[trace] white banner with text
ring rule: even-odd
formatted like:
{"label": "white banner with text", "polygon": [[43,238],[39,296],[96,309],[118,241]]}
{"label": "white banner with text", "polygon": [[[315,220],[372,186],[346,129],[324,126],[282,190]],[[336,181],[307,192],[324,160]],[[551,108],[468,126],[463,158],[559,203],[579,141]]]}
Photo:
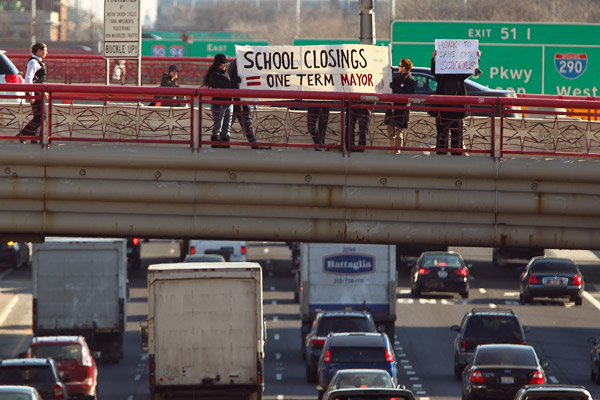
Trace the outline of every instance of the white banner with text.
{"label": "white banner with text", "polygon": [[435,39],[435,45],[436,55],[435,64],[436,74],[472,74],[478,66],[478,40],[446,39]]}

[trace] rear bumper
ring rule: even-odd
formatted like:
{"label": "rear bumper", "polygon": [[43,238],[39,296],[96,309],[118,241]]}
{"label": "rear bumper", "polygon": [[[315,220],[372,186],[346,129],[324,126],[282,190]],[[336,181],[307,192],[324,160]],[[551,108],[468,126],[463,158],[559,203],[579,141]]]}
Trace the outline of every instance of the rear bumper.
{"label": "rear bumper", "polygon": [[556,288],[549,287],[545,287],[542,285],[530,285],[527,289],[527,295],[534,297],[550,297],[554,298],[565,297],[572,297],[576,296],[581,297],[583,294],[583,287],[579,286],[571,286]]}
{"label": "rear bumper", "polygon": [[511,386],[503,387],[493,387],[493,388],[482,386],[472,386],[469,398],[470,400],[475,399],[513,399],[520,387]]}
{"label": "rear bumper", "polygon": [[423,291],[455,292],[462,292],[467,290],[468,286],[468,282],[464,279],[458,279],[454,278],[450,280],[446,279],[429,279],[420,281],[416,283],[416,287]]}
{"label": "rear bumper", "polygon": [[93,395],[96,387],[92,384],[88,384],[84,382],[68,382],[66,384],[68,393],[70,398],[75,397],[85,397]]}

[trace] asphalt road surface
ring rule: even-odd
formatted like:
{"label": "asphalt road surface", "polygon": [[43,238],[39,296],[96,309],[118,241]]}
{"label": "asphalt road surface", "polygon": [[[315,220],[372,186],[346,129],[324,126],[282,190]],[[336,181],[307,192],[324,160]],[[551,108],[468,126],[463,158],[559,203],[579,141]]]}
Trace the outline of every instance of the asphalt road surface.
{"label": "asphalt road surface", "polygon": [[[454,335],[449,326],[459,323],[464,313],[474,307],[508,307],[513,309],[530,329],[526,341],[534,346],[540,358],[551,362],[547,372],[550,382],[585,385],[595,398],[600,399],[600,386],[590,382],[588,338],[600,334],[600,258],[592,251],[548,251],[547,254],[570,257],[580,264],[585,277],[586,289],[583,305],[579,307],[565,301],[539,301],[526,305],[518,304],[518,281],[521,265],[516,264],[498,268],[491,264],[491,249],[469,248],[452,248],[461,253],[471,268],[472,281],[469,300],[463,300],[453,295],[433,295],[418,299],[411,298],[409,291],[408,268],[400,270],[397,294],[397,315],[395,343],[398,357],[399,381],[414,392],[418,400],[461,399],[460,382],[455,379],[452,372],[453,359],[452,344]],[[248,258],[262,264],[264,273],[264,313],[268,327],[266,350],[264,399],[316,399],[316,386],[306,383],[300,351],[300,323],[297,304],[293,302],[293,281],[290,274],[290,250],[282,243],[255,243],[248,246]],[[176,261],[179,254],[177,242],[153,240],[142,244],[142,268],[130,275],[130,297],[127,307],[128,316],[124,359],[116,365],[99,365],[99,395],[101,399],[120,400],[149,399],[147,357],[140,344],[138,323],[146,319],[147,308],[146,269],[149,264]],[[0,270],[0,358],[14,357],[25,350],[31,339],[31,268],[15,270]]]}

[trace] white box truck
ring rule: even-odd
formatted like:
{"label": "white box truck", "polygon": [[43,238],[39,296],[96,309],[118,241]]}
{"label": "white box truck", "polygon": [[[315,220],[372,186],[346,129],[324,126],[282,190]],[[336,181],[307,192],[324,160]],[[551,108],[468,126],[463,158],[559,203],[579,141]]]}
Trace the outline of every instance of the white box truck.
{"label": "white box truck", "polygon": [[258,400],[262,398],[265,330],[262,305],[262,272],[259,264],[246,262],[232,263],[192,263],[152,264],[148,270],[148,315],[147,326],[142,328],[142,343],[147,342],[151,399],[158,400],[174,397],[221,397],[225,394],[233,398]]}
{"label": "white box truck", "polygon": [[126,319],[127,282],[126,239],[65,238],[46,238],[45,242],[33,244],[32,270],[33,298],[33,331],[35,336],[62,335],[83,335],[94,353],[99,354],[100,360],[108,362],[118,362],[123,356],[123,337]]}
{"label": "white box truck", "polygon": [[372,315],[379,330],[385,331],[393,344],[394,341],[394,326],[396,318],[396,293],[397,281],[395,245],[347,244],[324,244],[302,243],[301,247],[300,280],[301,347],[304,351],[305,338],[318,311],[366,310]]}

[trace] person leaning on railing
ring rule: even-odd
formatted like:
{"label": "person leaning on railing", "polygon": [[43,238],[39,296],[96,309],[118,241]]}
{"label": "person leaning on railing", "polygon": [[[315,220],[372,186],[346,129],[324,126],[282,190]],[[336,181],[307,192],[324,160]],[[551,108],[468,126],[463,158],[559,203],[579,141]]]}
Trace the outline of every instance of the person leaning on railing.
{"label": "person leaning on railing", "polygon": [[[387,130],[390,146],[397,148],[402,146],[403,130],[408,127],[409,117],[409,109],[399,109],[396,107],[406,106],[406,103],[393,103],[394,108],[386,111],[384,122],[387,126]],[[394,94],[413,94],[415,91],[415,81],[410,72],[412,68],[413,64],[411,60],[403,57],[399,62],[398,73],[390,85]],[[390,152],[396,153],[396,149]]]}

